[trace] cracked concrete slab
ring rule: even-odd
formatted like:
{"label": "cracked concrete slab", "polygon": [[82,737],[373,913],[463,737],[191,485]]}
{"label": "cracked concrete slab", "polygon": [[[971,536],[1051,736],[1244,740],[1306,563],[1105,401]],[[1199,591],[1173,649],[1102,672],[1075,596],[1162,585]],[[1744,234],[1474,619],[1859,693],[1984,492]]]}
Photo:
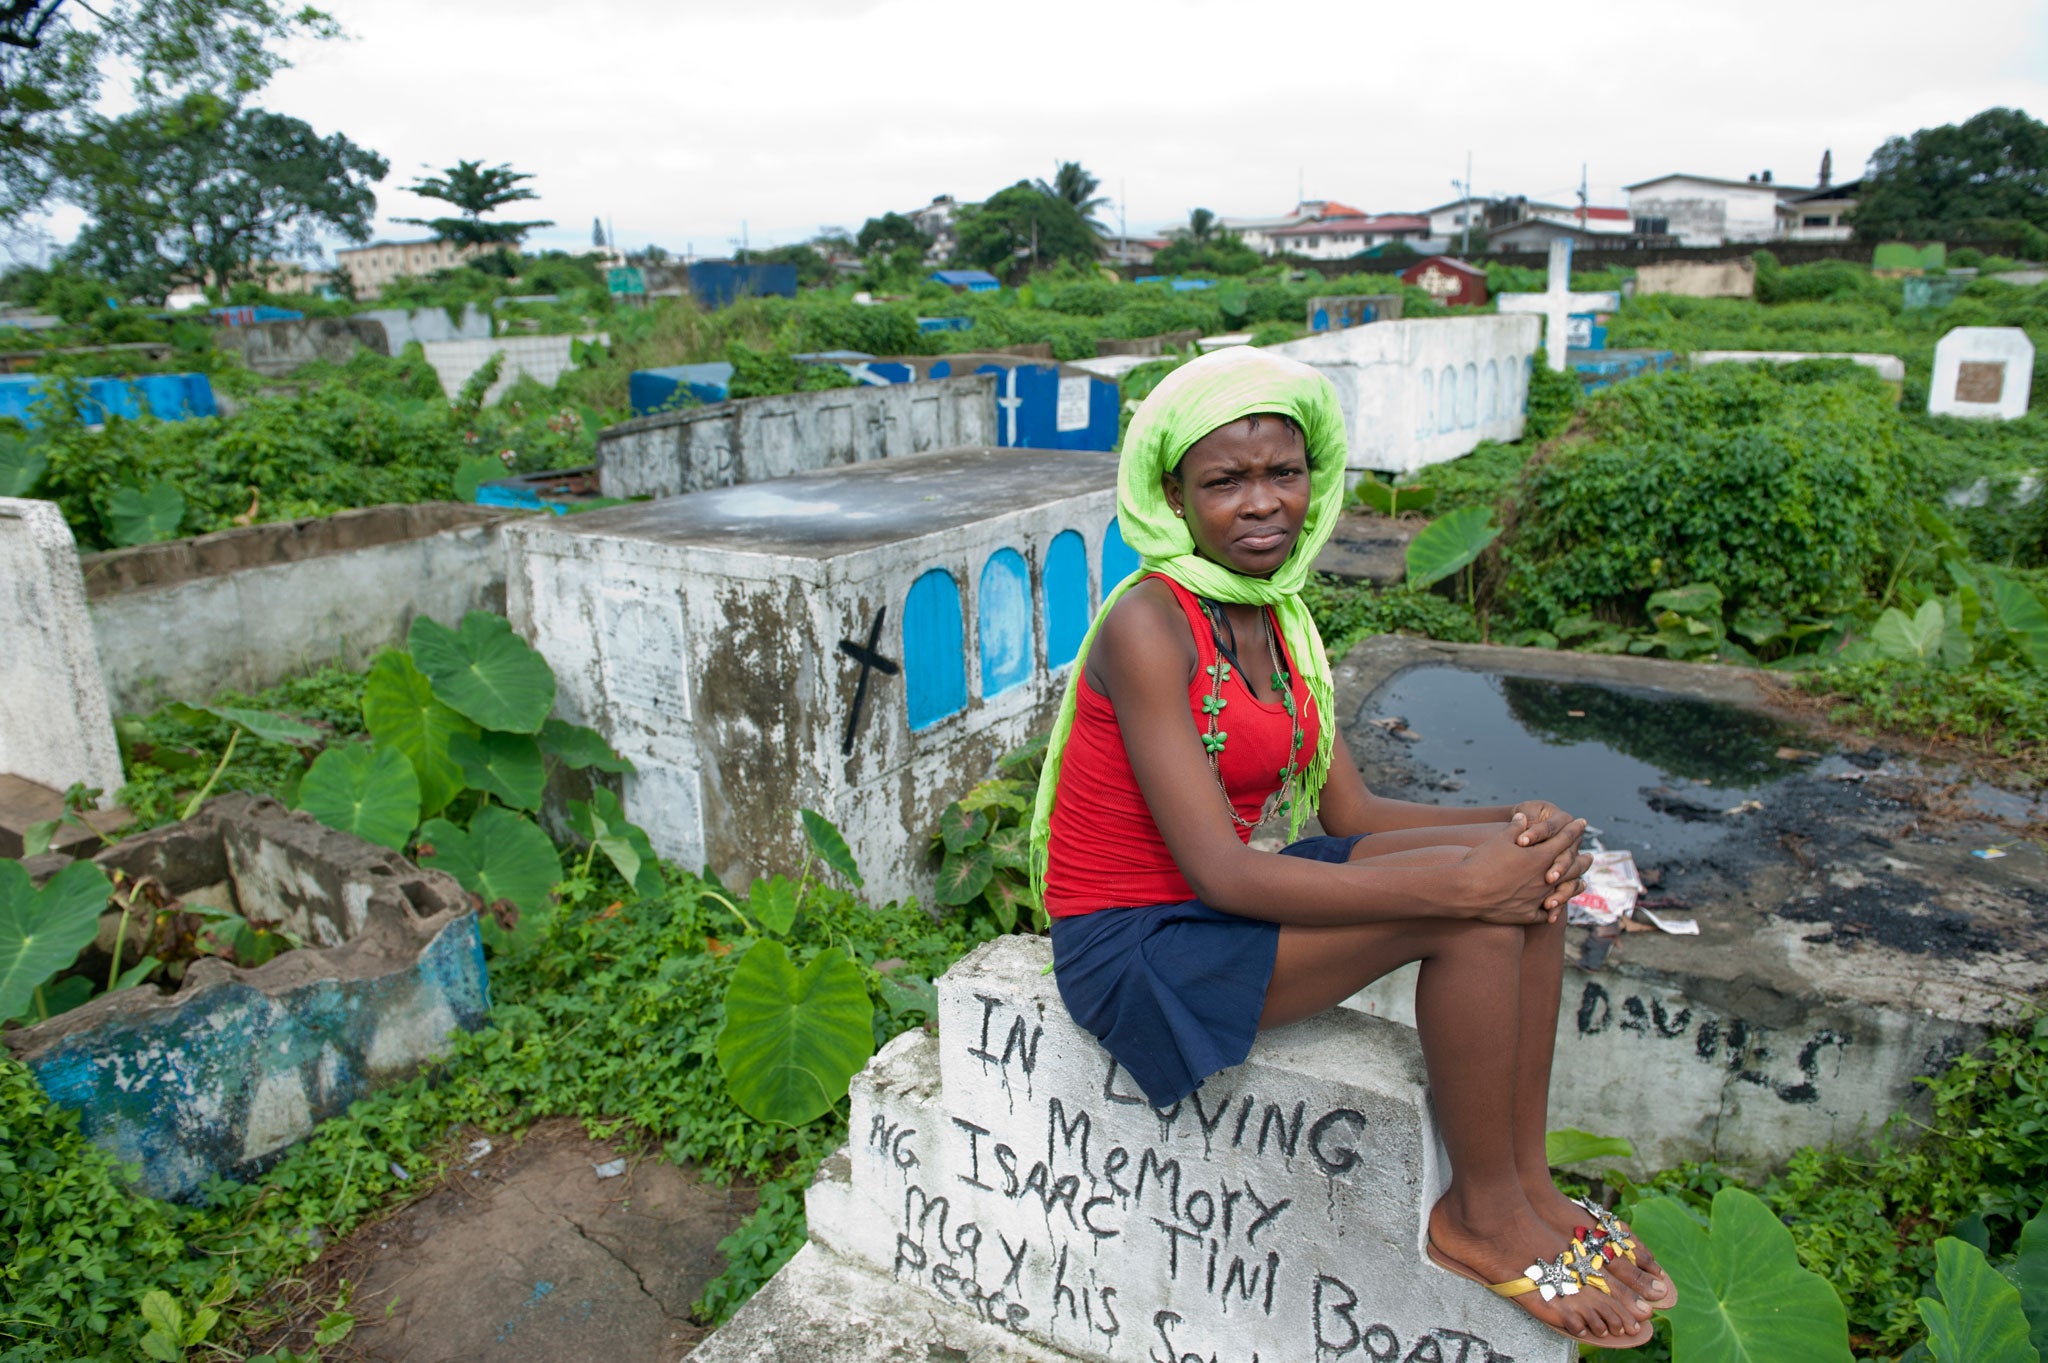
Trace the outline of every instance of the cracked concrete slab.
{"label": "cracked concrete slab", "polygon": [[[707,1332],[689,1319],[690,1306],[725,1262],[715,1247],[753,1207],[751,1192],[713,1187],[682,1168],[589,1139],[575,1120],[551,1118],[469,1168],[458,1168],[441,1187],[420,1201],[332,1246],[308,1275],[313,1282],[353,1282],[354,1334],[322,1357],[377,1363],[670,1363],[687,1355]],[[593,1167],[626,1154],[626,1173],[600,1180]]]}

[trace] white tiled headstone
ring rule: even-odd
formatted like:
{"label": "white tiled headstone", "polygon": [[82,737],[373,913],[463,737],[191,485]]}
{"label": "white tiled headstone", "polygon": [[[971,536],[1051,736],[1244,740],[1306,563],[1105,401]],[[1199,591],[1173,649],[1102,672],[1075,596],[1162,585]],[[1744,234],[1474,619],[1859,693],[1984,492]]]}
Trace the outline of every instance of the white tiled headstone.
{"label": "white tiled headstone", "polygon": [[61,791],[76,782],[103,790],[102,805],[110,805],[124,780],[73,537],[57,506],[48,502],[0,497],[0,646],[0,773],[25,777]]}
{"label": "white tiled headstone", "polygon": [[2014,420],[2028,413],[2035,349],[2024,330],[2016,327],[1957,327],[1945,335],[1937,345],[1928,401],[1929,414]]}

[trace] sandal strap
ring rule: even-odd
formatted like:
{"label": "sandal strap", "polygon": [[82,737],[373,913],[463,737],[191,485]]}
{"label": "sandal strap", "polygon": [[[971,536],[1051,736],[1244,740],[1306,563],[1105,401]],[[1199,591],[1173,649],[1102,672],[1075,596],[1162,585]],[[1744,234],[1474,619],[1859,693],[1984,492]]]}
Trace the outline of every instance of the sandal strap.
{"label": "sandal strap", "polygon": [[1611,1291],[1600,1271],[1601,1260],[1596,1251],[1582,1240],[1574,1239],[1568,1251],[1548,1260],[1539,1258],[1526,1269],[1524,1275],[1506,1282],[1487,1285],[1495,1294],[1510,1298],[1538,1291],[1546,1302],[1560,1296],[1570,1296],[1589,1286],[1611,1295]]}

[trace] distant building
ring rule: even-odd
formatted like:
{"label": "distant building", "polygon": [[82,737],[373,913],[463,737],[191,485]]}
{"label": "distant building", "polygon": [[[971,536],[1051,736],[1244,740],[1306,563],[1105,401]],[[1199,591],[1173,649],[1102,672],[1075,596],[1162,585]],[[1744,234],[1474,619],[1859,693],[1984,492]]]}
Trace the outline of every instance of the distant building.
{"label": "distant building", "polygon": [[1483,229],[1488,200],[1477,196],[1469,196],[1426,210],[1423,215],[1429,219],[1429,236],[1456,239],[1469,227],[1476,229]]}
{"label": "distant building", "polygon": [[1344,260],[1390,242],[1423,240],[1429,236],[1430,219],[1420,214],[1384,214],[1375,216],[1335,217],[1274,230],[1270,235],[1278,251],[1313,260]]}
{"label": "distant building", "polygon": [[1813,191],[1808,187],[1773,183],[1768,171],[1746,181],[1685,174],[1672,174],[1626,186],[1633,231],[1642,236],[1672,236],[1683,246],[1712,246],[1735,242],[1766,242],[1784,237],[1793,214],[1792,201]]}
{"label": "distant building", "polygon": [[1854,229],[1849,220],[1858,204],[1861,179],[1837,185],[1827,185],[1791,199],[1788,204],[1789,214],[1785,235],[1791,241],[1848,241],[1854,236]]}
{"label": "distant building", "polygon": [[1361,219],[1368,216],[1363,211],[1337,201],[1323,200],[1305,200],[1290,213],[1264,218],[1221,218],[1218,225],[1237,236],[1247,246],[1262,255],[1274,255],[1283,247],[1275,234],[1283,230],[1323,221],[1338,219]]}
{"label": "distant building", "polygon": [[926,254],[926,261],[936,263],[952,258],[958,243],[956,221],[961,206],[952,195],[938,195],[926,207],[903,214],[923,233],[932,239],[932,244]]}
{"label": "distant building", "polygon": [[1531,202],[1527,207],[1529,217],[1548,222],[1570,225],[1592,235],[1629,235],[1633,230],[1631,212],[1625,207],[1571,206]]}
{"label": "distant building", "polygon": [[1595,247],[1611,243],[1614,234],[1581,227],[1574,221],[1531,216],[1515,223],[1490,230],[1487,240],[1487,251],[1492,252],[1546,251],[1552,240],[1569,239],[1576,245]]}
{"label": "distant building", "polygon": [[1437,255],[1416,263],[1400,275],[1404,282],[1424,290],[1445,306],[1481,306],[1489,300],[1485,270],[1457,257]]}
{"label": "distant building", "polygon": [[335,251],[336,269],[346,271],[359,297],[375,297],[389,284],[398,279],[430,274],[438,270],[452,269],[495,248],[480,245],[463,245],[437,238],[402,242],[374,242],[366,246],[342,248]]}
{"label": "distant building", "polygon": [[1102,240],[1105,262],[1113,266],[1148,266],[1152,263],[1157,253],[1171,243],[1166,237],[1144,238],[1121,236],[1107,236]]}

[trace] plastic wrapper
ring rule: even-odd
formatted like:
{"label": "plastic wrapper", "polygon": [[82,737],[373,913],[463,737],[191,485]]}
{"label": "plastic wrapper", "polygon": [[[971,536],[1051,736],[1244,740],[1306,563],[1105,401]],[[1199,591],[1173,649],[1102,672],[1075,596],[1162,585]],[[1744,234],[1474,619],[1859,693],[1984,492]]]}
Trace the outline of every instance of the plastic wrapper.
{"label": "plastic wrapper", "polygon": [[1586,874],[1582,891],[1567,903],[1567,922],[1576,925],[1602,926],[1612,924],[1632,915],[1636,901],[1644,887],[1631,852],[1599,850],[1592,853],[1592,865]]}

